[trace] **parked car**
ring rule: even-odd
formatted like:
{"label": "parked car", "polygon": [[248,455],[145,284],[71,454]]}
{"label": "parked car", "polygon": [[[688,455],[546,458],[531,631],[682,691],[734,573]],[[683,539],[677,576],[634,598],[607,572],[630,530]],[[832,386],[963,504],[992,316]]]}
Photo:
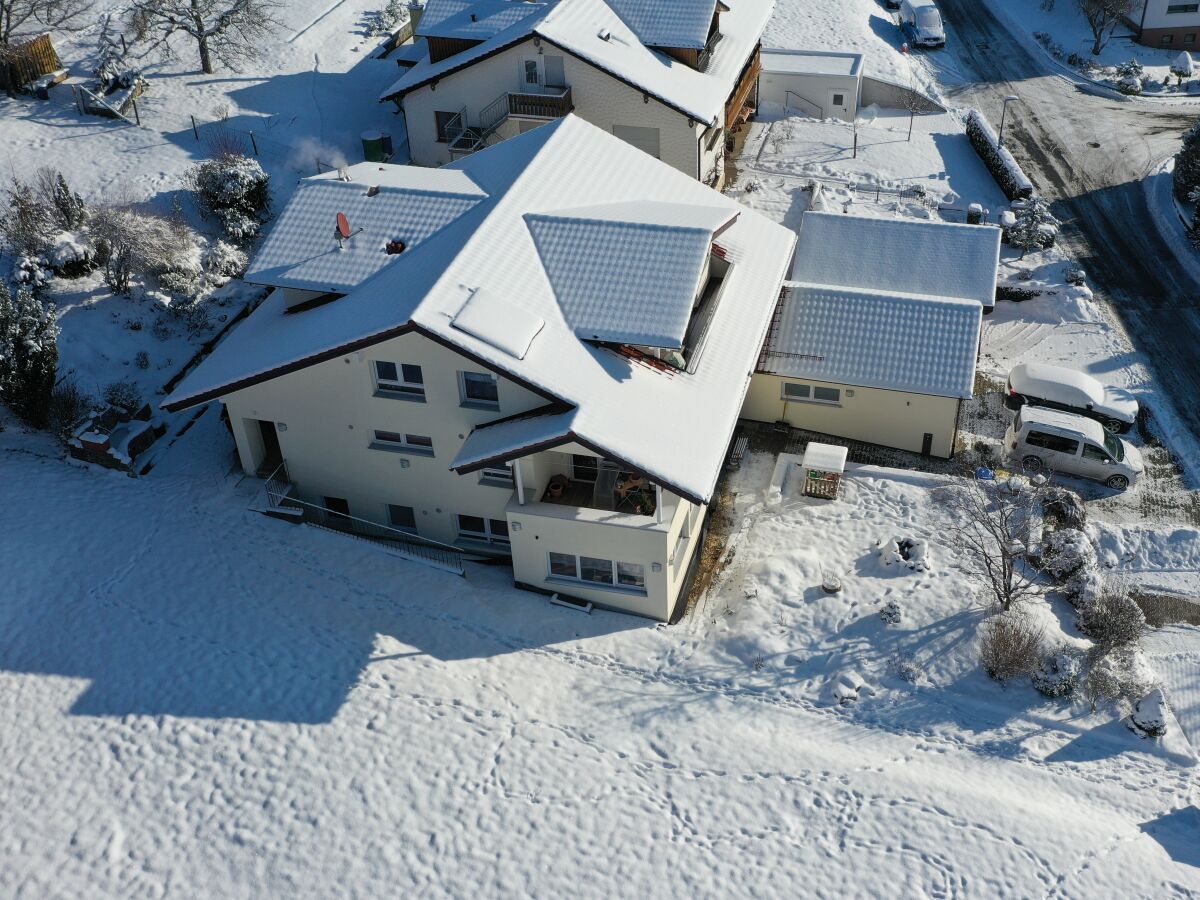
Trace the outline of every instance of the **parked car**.
{"label": "parked car", "polygon": [[1128,442],[1105,430],[1095,420],[1070,413],[1026,405],[1018,413],[1005,435],[1005,446],[1011,460],[1018,461],[1026,471],[1039,472],[1046,470],[1097,480],[1116,490],[1122,490],[1133,484],[1145,470],[1140,452]]}
{"label": "parked car", "polygon": [[944,47],[946,40],[944,26],[940,12],[932,0],[901,0],[899,16],[901,30],[912,44],[918,47],[937,48]]}
{"label": "parked car", "polygon": [[1023,405],[1030,404],[1074,413],[1094,419],[1111,433],[1126,433],[1135,422],[1138,412],[1138,402],[1128,391],[1104,385],[1085,373],[1062,367],[1037,363],[1022,363],[1013,367],[1008,376],[1005,403],[1011,409],[1018,409]]}

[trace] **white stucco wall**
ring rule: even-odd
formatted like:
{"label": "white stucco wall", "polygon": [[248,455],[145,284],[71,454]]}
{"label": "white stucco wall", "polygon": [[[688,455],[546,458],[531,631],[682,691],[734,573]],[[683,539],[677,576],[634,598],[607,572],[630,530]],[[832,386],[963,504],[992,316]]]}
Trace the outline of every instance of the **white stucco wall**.
{"label": "white stucco wall", "polygon": [[[686,116],[652,97],[646,102],[644,94],[588,63],[544,41],[540,48],[544,55],[563,57],[564,79],[572,89],[575,114],[611,133],[614,125],[659,128],[661,159],[693,177],[699,177],[697,150],[706,125],[690,122]],[[440,79],[437,84],[420,87],[402,98],[412,161],[418,165],[438,166],[451,161],[447,144],[437,143],[435,111],[455,112],[466,107],[468,124],[477,124],[480,111],[505,92],[521,90],[520,65],[525,58],[537,55],[538,51],[529,40]],[[512,136],[518,129],[511,122],[498,133],[500,137]]]}
{"label": "white stucco wall", "polygon": [[[414,507],[419,534],[445,543],[457,540],[454,513],[502,519],[513,489],[481,484],[478,472],[459,476],[448,467],[472,426],[545,404],[545,399],[504,378],[498,379],[500,411],[461,407],[457,372],[462,371],[487,372],[483,367],[420,335],[411,334],[250,387],[224,398],[245,471],[254,473],[262,450],[253,421],[259,419],[285,424],[286,430],[277,432],[281,449],[302,500],[320,504],[323,496],[345,497],[354,516],[387,524],[387,503]],[[373,359],[421,365],[426,391],[426,403],[374,396]],[[433,439],[434,457],[370,449],[374,429],[425,435]]]}
{"label": "white stucco wall", "polygon": [[[860,84],[858,76],[846,75],[802,74],[782,72],[769,72],[764,69],[759,78],[759,101],[791,107],[805,115],[819,115],[824,118],[836,118],[847,121],[853,121],[856,115]],[[819,114],[792,96],[787,95],[787,90],[820,109]],[[833,105],[834,94],[841,94],[844,102],[838,106]]]}
{"label": "white stucco wall", "polygon": [[[959,403],[958,399],[818,382],[807,379],[789,379],[757,372],[752,379],[742,411],[743,418],[766,422],[785,420],[794,427],[915,452],[921,451],[925,432],[933,435],[932,455],[949,458],[952,454]],[[841,402],[837,405],[814,402],[783,401],[782,384],[788,382],[841,388]]]}
{"label": "white stucco wall", "polygon": [[[1186,5],[1190,0],[1146,0],[1145,13],[1143,18],[1140,9],[1131,14],[1131,19],[1146,31],[1157,29],[1200,29],[1200,11],[1194,12],[1167,13],[1168,6]],[[1185,45],[1179,40],[1175,40],[1171,48],[1176,51],[1183,50],[1194,52],[1198,49],[1196,44]]]}

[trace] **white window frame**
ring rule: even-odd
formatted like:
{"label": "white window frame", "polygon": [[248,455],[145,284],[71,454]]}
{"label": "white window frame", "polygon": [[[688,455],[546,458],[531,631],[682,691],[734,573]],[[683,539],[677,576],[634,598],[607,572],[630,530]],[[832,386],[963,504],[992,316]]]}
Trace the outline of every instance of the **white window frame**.
{"label": "white window frame", "polygon": [[[423,379],[423,371],[419,365],[401,363],[388,360],[372,360],[373,375],[377,394],[394,398],[425,402],[425,387]],[[382,377],[378,371],[381,364],[394,366],[399,377],[395,380]],[[405,375],[405,367],[416,370],[420,381],[410,381]]]}
{"label": "white window frame", "polygon": [[[471,514],[455,514],[456,533],[460,539],[496,545],[510,546],[511,541],[507,531],[503,534],[494,533],[492,529],[493,522],[502,522],[507,530],[508,525],[507,520],[492,519],[488,517]],[[484,531],[464,530],[461,521],[464,515],[473,518],[482,520],[484,524]]]}
{"label": "white window frame", "polygon": [[[820,404],[832,406],[840,406],[842,402],[842,388],[836,388],[808,383],[786,380],[781,383],[781,399],[787,402]],[[817,398],[816,394],[817,390],[837,392],[836,399]],[[804,396],[793,396],[788,393],[788,388],[802,388],[806,389]]]}
{"label": "white window frame", "polygon": [[510,487],[516,486],[513,471],[514,462],[509,462],[486,466],[480,470],[480,482],[499,486]]}
{"label": "white window frame", "polygon": [[385,429],[374,429],[369,449],[384,450],[433,457],[435,454],[431,437],[401,432],[395,432]]}
{"label": "white window frame", "polygon": [[[494,374],[474,371],[459,371],[458,376],[461,407],[477,409],[500,410],[499,395],[499,380]],[[496,401],[485,400],[469,397],[467,391],[467,385],[469,378],[489,378],[496,391]]]}
{"label": "white window frame", "polygon": [[[577,583],[595,589],[640,594],[646,594],[645,564],[610,560],[598,557],[554,551],[547,551],[547,581],[553,581]],[[610,581],[599,581],[582,578],[582,562],[585,558],[594,563],[605,562],[609,567]],[[552,554],[563,558],[570,557],[574,562],[574,576],[554,572],[551,561]],[[622,583],[620,578],[629,577],[632,572],[622,573],[621,567],[631,570],[638,570],[640,575],[633,576],[640,578],[640,583]]]}

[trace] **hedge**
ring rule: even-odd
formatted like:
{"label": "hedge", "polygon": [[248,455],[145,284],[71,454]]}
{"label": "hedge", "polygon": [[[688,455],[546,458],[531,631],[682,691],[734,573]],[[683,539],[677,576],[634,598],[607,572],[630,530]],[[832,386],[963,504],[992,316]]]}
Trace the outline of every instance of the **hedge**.
{"label": "hedge", "polygon": [[1033,184],[1007,149],[1001,146],[997,137],[991,126],[977,109],[969,109],[965,122],[966,132],[974,148],[998,184],[1010,200],[1030,197],[1033,192]]}

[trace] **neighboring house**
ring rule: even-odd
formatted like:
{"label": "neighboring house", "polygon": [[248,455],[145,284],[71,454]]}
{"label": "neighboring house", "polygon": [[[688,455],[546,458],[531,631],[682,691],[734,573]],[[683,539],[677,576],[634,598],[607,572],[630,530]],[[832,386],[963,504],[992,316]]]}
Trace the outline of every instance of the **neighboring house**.
{"label": "neighboring house", "polygon": [[[225,405],[243,469],[250,474],[286,473],[292,498],[332,511],[478,552],[511,557],[516,583],[664,620],[671,617],[698,554],[705,517],[795,245],[794,234],[572,115],[440,169],[362,164],[304,181],[269,233],[245,278],[277,288],[163,403],[171,411],[218,399]],[[349,238],[334,230],[338,212],[348,219]]]}
{"label": "neighboring house", "polygon": [[1197,36],[1200,32],[1200,3],[1175,0],[1141,0],[1126,21],[1134,30],[1137,42],[1148,46],[1193,51],[1197,48]]}
{"label": "neighboring house", "polygon": [[998,228],[808,212],[803,216],[791,281],[786,285],[742,413],[748,419],[786,422],[795,427],[940,457],[953,455],[961,401],[972,396],[983,312],[993,306],[1000,244]]}
{"label": "neighboring house", "polygon": [[429,0],[416,27],[425,54],[381,95],[403,109],[411,158],[416,165],[439,166],[572,112],[697,179],[719,187],[723,179],[726,135],[750,116],[756,104],[760,39],[773,6],[770,0],[551,0]]}
{"label": "neighboring house", "polygon": [[787,110],[818,119],[835,118],[851,122],[855,121],[862,90],[863,58],[861,54],[815,51],[764,49],[761,53],[762,72],[759,79],[759,103],[775,104]]}

